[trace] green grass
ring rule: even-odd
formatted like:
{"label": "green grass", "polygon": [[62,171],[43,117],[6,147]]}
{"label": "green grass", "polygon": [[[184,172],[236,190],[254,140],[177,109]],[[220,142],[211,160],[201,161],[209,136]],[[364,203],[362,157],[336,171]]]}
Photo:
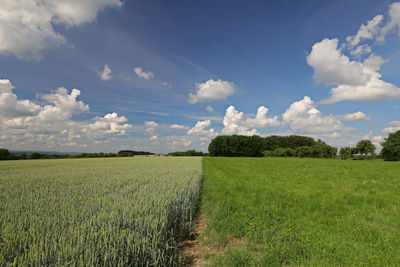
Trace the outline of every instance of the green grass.
{"label": "green grass", "polygon": [[308,266],[345,265],[391,266],[400,265],[400,164],[395,162],[373,161],[352,161],[286,158],[203,158],[204,176],[202,210],[209,224],[201,236],[203,250],[208,249],[204,254],[210,264],[229,266],[259,266],[304,265]]}
{"label": "green grass", "polygon": [[44,160],[10,161],[0,162],[0,266],[146,266],[175,265],[181,262],[177,243],[191,231],[192,219],[198,203],[202,174],[200,158],[155,158],[135,158]]}

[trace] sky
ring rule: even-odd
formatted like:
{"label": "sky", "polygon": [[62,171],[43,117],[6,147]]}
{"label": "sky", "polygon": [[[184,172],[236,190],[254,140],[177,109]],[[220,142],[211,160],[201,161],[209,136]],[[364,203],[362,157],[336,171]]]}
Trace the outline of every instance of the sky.
{"label": "sky", "polygon": [[336,147],[352,146],[362,139],[370,139],[378,148],[388,133],[400,130],[400,2],[385,0],[334,0],[231,1],[91,0],[0,0],[0,146],[13,150],[32,150],[70,152],[116,152],[123,149],[151,151],[157,153],[194,149],[206,152],[210,141],[218,135],[304,135],[319,138]]}

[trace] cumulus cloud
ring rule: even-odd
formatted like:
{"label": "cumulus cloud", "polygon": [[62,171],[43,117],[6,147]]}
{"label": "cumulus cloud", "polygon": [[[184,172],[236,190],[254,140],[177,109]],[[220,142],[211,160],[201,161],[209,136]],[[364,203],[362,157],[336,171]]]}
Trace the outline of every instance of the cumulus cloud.
{"label": "cumulus cloud", "polygon": [[280,121],[278,120],[278,116],[275,116],[271,118],[267,117],[268,110],[269,109],[263,106],[260,106],[257,111],[255,118],[250,118],[246,119],[246,124],[250,127],[261,128],[272,127],[276,127],[280,125]]}
{"label": "cumulus cloud", "polygon": [[339,131],[347,129],[342,123],[340,119],[332,115],[324,115],[317,109],[317,105],[312,101],[310,97],[306,96],[302,100],[292,103],[290,107],[283,113],[282,117],[285,124],[289,125],[293,133],[302,134],[313,134],[334,132]]}
{"label": "cumulus cloud", "polygon": [[159,124],[154,121],[145,121],[145,134],[152,136],[156,135],[155,134],[155,129],[159,127]]}
{"label": "cumulus cloud", "polygon": [[183,125],[175,124],[173,124],[168,127],[172,129],[185,130],[189,130],[190,128],[190,127]]}
{"label": "cumulus cloud", "polygon": [[348,114],[347,114],[343,116],[343,120],[352,121],[368,121],[372,118],[364,113],[360,111],[357,112]]}
{"label": "cumulus cloud", "polygon": [[166,144],[174,148],[179,147],[187,147],[191,145],[192,143],[193,142],[185,137],[183,137],[179,140],[174,141],[170,142],[169,142]]}
{"label": "cumulus cloud", "polygon": [[380,29],[380,25],[384,17],[383,15],[376,15],[372,20],[368,21],[366,25],[362,24],[359,30],[355,36],[348,36],[346,40],[348,40],[347,41],[351,47],[357,46],[363,39],[372,39],[378,34]]}
{"label": "cumulus cloud", "polygon": [[209,129],[205,129],[211,126],[211,122],[210,120],[206,120],[204,121],[198,121],[194,127],[193,127],[189,130],[187,132],[188,135],[201,136],[210,137],[214,137],[216,134],[215,130],[213,128]]}
{"label": "cumulus cloud", "polygon": [[381,33],[377,40],[381,42],[384,42],[387,34],[394,29],[398,28],[398,33],[400,36],[400,2],[395,2],[390,6],[389,13],[389,22],[381,29]]}
{"label": "cumulus cloud", "polygon": [[14,54],[18,59],[41,60],[43,50],[51,48],[57,48],[66,44],[67,42],[64,36],[57,32],[54,27],[56,25],[62,25],[67,27],[74,27],[94,21],[100,11],[108,7],[117,7],[122,5],[121,0],[87,0],[83,1],[75,0],[21,0],[17,1],[11,0],[3,0],[1,3],[0,16],[0,54]]}
{"label": "cumulus cloud", "polygon": [[[307,62],[314,70],[314,79],[316,83],[320,83],[337,86],[331,89],[330,97],[321,103],[332,104],[342,101],[350,100],[361,101],[387,100],[400,99],[400,89],[397,85],[384,81],[379,71],[382,64],[388,61],[374,54],[370,45],[362,44],[363,40],[374,39],[379,42],[383,42],[388,33],[397,28],[400,36],[400,2],[396,2],[390,5],[388,22],[382,25],[384,19],[384,15],[378,15],[366,23],[362,24],[356,35],[346,37],[346,43],[339,46],[339,39],[325,39],[314,44],[310,53],[307,57]],[[347,51],[357,59],[353,60],[343,53]],[[373,53],[363,61],[360,59],[366,57],[369,53]]]}
{"label": "cumulus cloud", "polygon": [[[9,80],[0,80],[0,130],[1,136],[0,145],[16,149],[51,149],[49,150],[59,149],[63,150],[67,147],[80,150],[96,142],[104,143],[113,138],[112,135],[125,135],[127,129],[132,128],[124,116],[119,117],[117,113],[110,113],[102,117],[95,117],[93,122],[73,120],[73,115],[79,114],[89,111],[89,106],[78,99],[81,93],[79,89],[74,89],[69,92],[66,88],[60,87],[52,93],[41,95],[41,102],[45,101],[45,104],[39,105],[29,100],[20,100],[13,92],[13,86]],[[6,103],[10,103],[14,101],[11,107]],[[1,102],[6,99],[5,103]]]}
{"label": "cumulus cloud", "polygon": [[152,142],[153,141],[158,140],[158,136],[156,135],[152,136],[149,138]]}
{"label": "cumulus cloud", "polygon": [[307,63],[314,68],[314,80],[318,83],[323,83],[329,85],[336,85],[337,87],[331,89],[330,98],[321,102],[330,105],[341,101],[352,100],[361,101],[384,100],[400,99],[400,88],[390,83],[386,82],[381,79],[382,75],[378,71],[380,67],[385,61],[380,57],[373,54],[362,62],[356,61],[351,61],[350,58],[343,54],[341,49],[338,47],[339,39],[325,39],[313,45],[311,53],[307,57]]}
{"label": "cumulus cloud", "polygon": [[35,115],[41,110],[40,106],[28,100],[18,100],[16,95],[13,92],[14,87],[10,81],[6,79],[0,79],[0,114],[6,117],[14,118],[14,117]]}
{"label": "cumulus cloud", "polygon": [[132,127],[133,126],[127,123],[124,123],[128,121],[126,117],[122,116],[119,117],[117,113],[113,112],[114,113],[110,113],[106,114],[103,118],[98,117],[94,123],[88,125],[91,129],[98,130],[108,134],[115,134],[124,135],[126,134],[126,130]]}
{"label": "cumulus cloud", "polygon": [[400,131],[400,121],[391,121],[389,124],[389,126],[383,129],[382,132],[382,133],[387,134],[398,131],[399,129]]}
{"label": "cumulus cloud", "polygon": [[89,106],[81,101],[77,101],[77,97],[82,93],[77,89],[73,89],[69,95],[68,91],[65,87],[60,87],[52,94],[46,94],[42,96],[43,99],[54,105],[45,105],[38,114],[37,117],[39,119],[46,122],[54,122],[61,121],[69,119],[72,115],[81,113],[89,110]]}
{"label": "cumulus cloud", "polygon": [[231,105],[231,106],[227,108],[223,121],[224,127],[220,133],[228,135],[234,134],[243,135],[253,135],[258,134],[256,127],[257,128],[275,127],[280,125],[280,121],[279,121],[277,116],[271,118],[267,117],[268,108],[261,106],[258,108],[256,116],[253,118],[246,118],[243,112],[237,111],[235,107]]}
{"label": "cumulus cloud", "polygon": [[360,58],[361,57],[372,52],[372,48],[370,46],[366,45],[360,45],[358,46],[350,51],[350,52],[352,55]]}
{"label": "cumulus cloud", "polygon": [[355,86],[358,85],[364,85],[371,78],[371,74],[365,71],[363,65],[359,62],[351,61],[347,56],[343,55],[341,49],[338,48],[339,40],[337,39],[325,39],[320,42],[318,42],[313,45],[311,53],[307,57],[307,63],[314,68],[314,75],[313,77],[316,83],[322,83],[328,85],[334,85],[343,84]]}
{"label": "cumulus cloud", "polygon": [[108,80],[112,79],[112,74],[111,76],[112,71],[110,67],[106,64],[105,63],[103,70],[100,72],[98,74],[102,81],[103,80]]}
{"label": "cumulus cloud", "polygon": [[209,106],[206,107],[206,110],[210,112],[214,112],[214,108],[213,107],[209,105]]}
{"label": "cumulus cloud", "polygon": [[148,71],[147,72],[145,71],[140,67],[135,67],[134,70],[135,74],[140,78],[147,80],[149,80],[153,78],[154,78],[154,74],[152,72]]}
{"label": "cumulus cloud", "polygon": [[197,90],[195,94],[190,93],[188,101],[189,103],[194,104],[200,102],[208,101],[221,100],[225,99],[235,93],[235,86],[232,82],[224,81],[220,80],[222,79],[216,80],[211,79],[203,83],[197,83],[196,86]]}

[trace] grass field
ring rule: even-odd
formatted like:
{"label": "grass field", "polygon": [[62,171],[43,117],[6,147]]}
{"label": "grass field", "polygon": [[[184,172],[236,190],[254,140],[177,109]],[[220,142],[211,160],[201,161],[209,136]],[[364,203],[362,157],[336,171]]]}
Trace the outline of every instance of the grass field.
{"label": "grass field", "polygon": [[177,243],[191,231],[191,222],[198,203],[202,175],[201,158],[158,158],[154,157],[144,158],[128,158],[6,161],[0,163],[0,266],[14,265],[22,266],[154,266],[179,264],[180,258]]}
{"label": "grass field", "polygon": [[396,266],[400,265],[400,164],[395,162],[373,161],[352,161],[286,158],[203,158],[204,175],[202,213],[207,226],[200,237],[203,262],[218,266],[273,266],[288,265],[325,266],[330,265],[339,266]]}

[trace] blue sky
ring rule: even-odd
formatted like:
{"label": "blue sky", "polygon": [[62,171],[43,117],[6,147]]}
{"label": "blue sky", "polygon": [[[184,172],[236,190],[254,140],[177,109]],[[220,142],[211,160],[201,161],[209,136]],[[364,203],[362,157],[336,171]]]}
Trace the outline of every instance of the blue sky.
{"label": "blue sky", "polygon": [[18,150],[99,151],[117,151],[121,149],[147,150],[162,153],[176,150],[199,149],[205,151],[211,139],[221,134],[271,135],[300,134],[320,138],[337,147],[352,145],[362,138],[370,139],[377,145],[392,131],[400,129],[400,2],[392,1],[197,1],[122,1],[118,0],[52,1],[25,0],[21,1],[6,0],[0,11],[0,146]]}

